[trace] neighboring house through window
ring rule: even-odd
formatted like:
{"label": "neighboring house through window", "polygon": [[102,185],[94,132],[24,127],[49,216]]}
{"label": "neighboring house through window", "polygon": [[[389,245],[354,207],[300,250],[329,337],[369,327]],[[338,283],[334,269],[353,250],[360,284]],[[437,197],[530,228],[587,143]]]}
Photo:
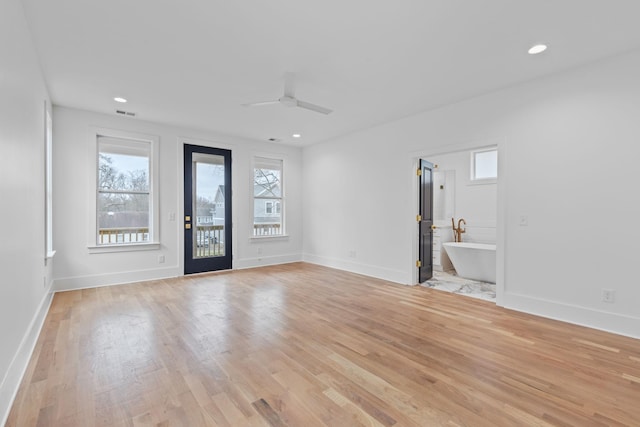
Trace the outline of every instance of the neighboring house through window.
{"label": "neighboring house through window", "polygon": [[265,213],[268,214],[279,214],[281,213],[280,202],[266,201],[265,204]]}
{"label": "neighboring house through window", "polygon": [[282,207],[284,202],[282,182],[283,172],[283,161],[280,159],[274,159],[259,157],[254,157],[254,180],[253,184],[254,208],[253,236],[265,236],[284,235],[284,230],[283,210]]}

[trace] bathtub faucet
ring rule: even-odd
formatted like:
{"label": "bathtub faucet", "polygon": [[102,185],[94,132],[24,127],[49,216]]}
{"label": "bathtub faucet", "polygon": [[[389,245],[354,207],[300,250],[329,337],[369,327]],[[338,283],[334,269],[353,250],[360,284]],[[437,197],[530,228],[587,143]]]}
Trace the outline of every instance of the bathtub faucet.
{"label": "bathtub faucet", "polygon": [[466,232],[466,229],[462,229],[461,227],[461,223],[465,225],[466,225],[466,221],[464,219],[460,218],[458,222],[457,228],[456,229],[454,217],[453,219],[452,217],[452,227],[454,234],[454,241],[457,242],[462,242],[462,238],[461,235]]}

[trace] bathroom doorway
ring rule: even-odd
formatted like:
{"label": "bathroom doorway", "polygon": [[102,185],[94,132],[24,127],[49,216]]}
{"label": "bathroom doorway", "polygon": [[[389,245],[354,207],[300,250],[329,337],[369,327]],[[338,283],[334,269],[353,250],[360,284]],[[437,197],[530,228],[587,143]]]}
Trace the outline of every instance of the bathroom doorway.
{"label": "bathroom doorway", "polygon": [[432,278],[433,274],[433,233],[434,229],[433,220],[433,164],[425,160],[421,159],[418,171],[419,185],[419,213],[417,218],[419,225],[419,249],[418,268],[419,282],[422,283]]}
{"label": "bathroom doorway", "polygon": [[[432,165],[431,176],[432,223],[431,242],[431,262],[432,276],[425,280],[421,271],[417,275],[418,283],[432,288],[466,295],[495,302],[497,294],[496,285],[497,261],[496,254],[498,222],[498,145],[465,148],[453,151],[421,156],[418,163],[427,162]],[[426,240],[421,226],[418,235],[418,251],[420,255],[429,251],[424,247]],[[422,209],[423,189],[417,191],[418,207]]]}

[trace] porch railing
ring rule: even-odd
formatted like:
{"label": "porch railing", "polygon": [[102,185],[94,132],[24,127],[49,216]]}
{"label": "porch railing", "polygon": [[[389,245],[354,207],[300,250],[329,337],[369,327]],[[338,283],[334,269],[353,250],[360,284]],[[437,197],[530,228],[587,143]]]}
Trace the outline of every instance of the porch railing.
{"label": "porch railing", "polygon": [[98,244],[103,245],[129,243],[140,243],[149,241],[149,231],[148,227],[123,227],[121,228],[107,228],[99,229],[98,234]]}
{"label": "porch railing", "polygon": [[194,253],[196,258],[210,257],[215,256],[221,256],[225,255],[224,234],[224,225],[196,225],[193,244],[194,244]]}
{"label": "porch railing", "polygon": [[265,224],[254,224],[254,228],[253,233],[254,236],[273,236],[282,234],[281,224],[277,223],[267,223]]}
{"label": "porch railing", "polygon": [[[195,228],[194,245],[198,249],[198,256],[212,256],[219,255],[224,253],[224,225],[197,225]],[[129,243],[140,243],[149,241],[149,231],[148,227],[121,227],[119,228],[104,228],[99,230],[98,235],[98,244],[103,245]],[[277,223],[270,224],[254,224],[253,236],[276,236],[282,234],[281,224]]]}

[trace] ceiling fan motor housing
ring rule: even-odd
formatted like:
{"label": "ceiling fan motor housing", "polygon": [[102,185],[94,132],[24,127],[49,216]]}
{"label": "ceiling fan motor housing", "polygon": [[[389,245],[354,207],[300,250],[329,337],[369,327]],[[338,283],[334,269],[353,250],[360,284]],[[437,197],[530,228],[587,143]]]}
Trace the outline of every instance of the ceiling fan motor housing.
{"label": "ceiling fan motor housing", "polygon": [[279,102],[284,105],[288,107],[294,107],[298,105],[298,101],[294,98],[286,95],[280,98],[279,97]]}

